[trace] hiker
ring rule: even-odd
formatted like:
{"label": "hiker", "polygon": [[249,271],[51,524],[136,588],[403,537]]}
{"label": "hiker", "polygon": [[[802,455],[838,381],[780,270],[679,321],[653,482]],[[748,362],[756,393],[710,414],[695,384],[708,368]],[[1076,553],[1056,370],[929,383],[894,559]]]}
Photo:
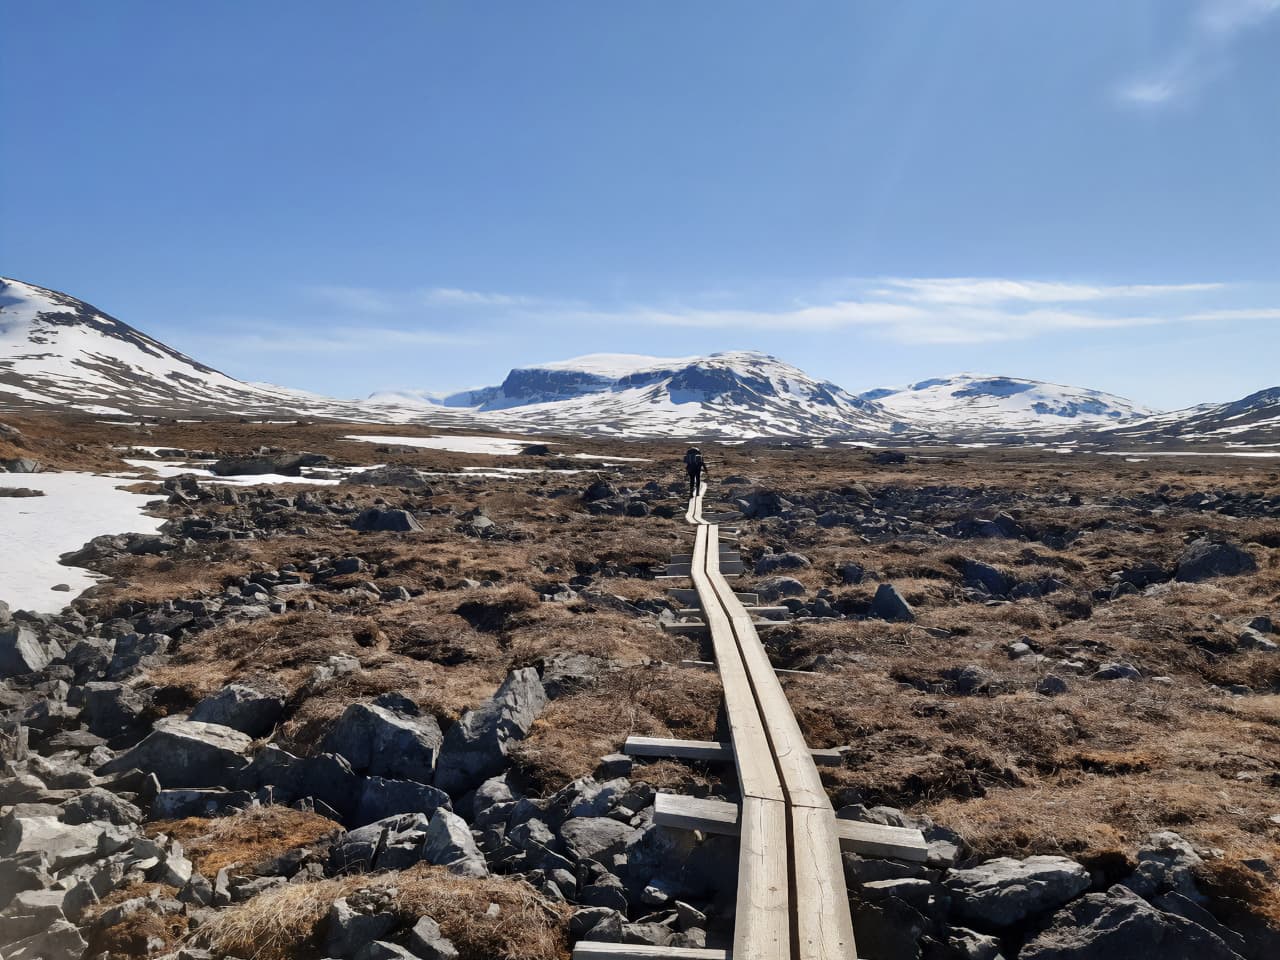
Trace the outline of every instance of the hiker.
{"label": "hiker", "polygon": [[699,449],[691,446],[684,456],[684,462],[690,485],[690,496],[694,496],[700,491],[701,479],[704,475],[709,476],[706,463]]}

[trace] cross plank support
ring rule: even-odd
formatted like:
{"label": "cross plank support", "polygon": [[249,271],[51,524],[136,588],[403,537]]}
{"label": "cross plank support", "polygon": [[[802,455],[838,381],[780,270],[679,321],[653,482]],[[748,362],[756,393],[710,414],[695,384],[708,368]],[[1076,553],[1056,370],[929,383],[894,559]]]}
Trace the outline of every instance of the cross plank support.
{"label": "cross plank support", "polygon": [[[915,829],[892,827],[835,818],[829,807],[824,811],[818,811],[823,817],[830,816],[841,850],[875,858],[894,859],[910,862],[926,862],[928,849],[921,832]],[[736,835],[739,831],[739,805],[712,799],[685,797],[677,794],[659,793],[655,798],[654,822],[660,825],[715,834]],[[799,809],[809,831],[817,830],[821,823],[806,811],[819,808],[793,808],[793,814]]]}
{"label": "cross plank support", "polygon": [[[731,763],[734,759],[731,745],[712,741],[706,741],[630,736],[624,743],[623,752],[630,756],[676,758],[707,762]],[[816,764],[831,766],[842,765],[846,748],[817,748],[810,751]]]}

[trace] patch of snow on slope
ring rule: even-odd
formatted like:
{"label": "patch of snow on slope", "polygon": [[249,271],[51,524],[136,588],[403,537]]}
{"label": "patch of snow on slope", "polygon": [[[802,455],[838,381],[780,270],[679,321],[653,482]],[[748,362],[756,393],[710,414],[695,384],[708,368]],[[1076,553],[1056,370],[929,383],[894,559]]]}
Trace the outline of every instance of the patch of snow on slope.
{"label": "patch of snow on slope", "polygon": [[1120,397],[1095,390],[1010,377],[973,374],[959,374],[953,376],[926,380],[901,388],[880,388],[860,394],[863,399],[872,399],[889,411],[921,429],[972,431],[1006,430],[1011,431],[1061,430],[1065,427],[1121,423],[1151,416],[1154,411]]}
{"label": "patch of snow on slope", "polygon": [[[147,503],[156,499],[154,495],[136,494],[119,489],[123,480],[83,473],[70,473],[0,474],[0,486],[11,487],[25,486],[44,491],[44,497],[22,498],[0,498],[0,598],[14,608],[43,613],[57,613],[81,592],[98,582],[99,576],[87,570],[58,564],[60,555],[79,549],[92,538],[105,534],[156,533],[164,520],[141,513]],[[54,592],[51,587],[66,583],[71,592]]]}
{"label": "patch of snow on slope", "polygon": [[395,445],[462,453],[499,456],[509,456],[518,454],[533,441],[481,436],[441,436],[425,437],[369,435],[347,435],[342,439],[372,443]]}

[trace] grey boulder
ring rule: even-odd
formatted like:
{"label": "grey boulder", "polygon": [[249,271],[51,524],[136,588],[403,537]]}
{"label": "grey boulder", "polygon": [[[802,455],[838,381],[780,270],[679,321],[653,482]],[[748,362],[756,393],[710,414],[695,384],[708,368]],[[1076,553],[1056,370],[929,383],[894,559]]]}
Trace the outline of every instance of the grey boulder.
{"label": "grey boulder", "polygon": [[535,668],[522,668],[511,672],[490,701],[478,708],[466,712],[446,733],[436,767],[434,785],[457,797],[504,770],[509,741],[523,739],[547,703],[546,693]]}
{"label": "grey boulder", "polygon": [[957,916],[982,928],[997,929],[1012,926],[1033,915],[1058,908],[1086,890],[1090,884],[1090,873],[1080,864],[1067,858],[1054,856],[1033,856],[1023,860],[1000,858],[988,861],[971,868],[951,870],[945,881],[953,897],[953,910]]}
{"label": "grey boulder", "polygon": [[189,720],[226,726],[256,738],[267,734],[279,719],[283,711],[284,701],[282,697],[266,693],[245,685],[231,684],[195,705],[189,716]]}
{"label": "grey boulder", "polygon": [[430,863],[446,867],[449,871],[461,875],[480,878],[488,876],[488,868],[466,822],[459,816],[445,809],[437,809],[428,826],[422,850],[422,858]]}
{"label": "grey boulder", "polygon": [[395,779],[403,779],[430,783],[434,775],[437,757],[443,740],[438,724],[432,716],[419,717],[406,715],[378,705],[357,703],[349,705],[325,740],[322,749],[343,756],[355,772]]}
{"label": "grey boulder", "polygon": [[379,777],[366,777],[361,782],[358,801],[351,819],[352,825],[362,826],[402,814],[420,813],[429,815],[441,808],[450,808],[450,797],[438,788],[415,781],[386,779]]}
{"label": "grey boulder", "polygon": [[868,611],[868,616],[892,622],[907,622],[914,621],[915,617],[914,611],[893,585],[885,583],[879,586]]}
{"label": "grey boulder", "polygon": [[1179,557],[1174,579],[1183,582],[1198,582],[1217,577],[1239,575],[1256,571],[1257,563],[1253,556],[1245,550],[1231,544],[1210,541],[1201,539],[1189,545]]}
{"label": "grey boulder", "polygon": [[368,508],[360,513],[351,523],[353,529],[364,532],[396,532],[419,531],[423,529],[414,516],[406,510],[400,509],[383,510],[376,508]]}
{"label": "grey boulder", "polygon": [[384,936],[397,926],[397,916],[390,912],[369,912],[352,905],[348,898],[340,898],[331,905],[327,919],[327,930],[325,949],[328,956],[342,958],[352,957],[365,945]]}
{"label": "grey boulder", "polygon": [[1057,913],[1047,928],[1032,939],[1019,954],[1019,960],[1175,960],[1242,960],[1240,955],[1209,930],[1181,916],[1159,910],[1124,886],[1114,886],[1104,893],[1089,894]]}
{"label": "grey boulder", "polygon": [[412,953],[422,960],[456,960],[458,952],[451,941],[442,935],[439,925],[430,917],[421,917],[410,932],[408,945]]}
{"label": "grey boulder", "polygon": [[11,623],[0,627],[0,678],[12,677],[41,671],[50,664],[57,654],[50,646],[43,643],[27,625],[20,623]]}
{"label": "grey boulder", "polygon": [[604,863],[612,856],[623,852],[638,835],[638,831],[627,824],[607,817],[588,816],[571,818],[562,825],[560,834],[569,853],[574,860],[589,859]]}
{"label": "grey boulder", "polygon": [[772,574],[778,571],[803,569],[811,566],[811,561],[803,555],[795,552],[785,552],[778,554],[765,554],[755,563],[754,570],[755,575],[765,575]]}
{"label": "grey boulder", "polygon": [[135,768],[155,775],[163,786],[213,787],[233,783],[248,763],[247,755],[252,745],[251,737],[225,726],[183,719],[166,718],[157,722],[152,733],[134,747],[99,768],[99,774],[115,773]]}
{"label": "grey boulder", "polygon": [[772,576],[760,581],[756,585],[756,591],[763,602],[772,602],[785,597],[795,597],[805,595],[806,589],[802,583],[794,578],[783,576]]}

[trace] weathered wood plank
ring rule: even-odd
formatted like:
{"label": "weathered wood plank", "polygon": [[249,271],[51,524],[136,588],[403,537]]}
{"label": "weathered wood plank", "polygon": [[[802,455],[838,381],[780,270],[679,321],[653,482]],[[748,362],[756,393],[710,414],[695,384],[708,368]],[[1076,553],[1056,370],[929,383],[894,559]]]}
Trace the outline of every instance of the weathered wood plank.
{"label": "weathered wood plank", "polygon": [[784,803],[748,797],[743,802],[740,831],[738,883],[735,911],[733,952],[734,958],[754,960],[788,960],[791,956],[791,913],[788,852],[786,848],[787,811]]}
{"label": "weathered wood plank", "polygon": [[699,593],[711,631],[712,644],[721,678],[740,786],[744,795],[779,801],[783,800],[782,786],[772,760],[769,743],[741,656],[734,641],[731,625],[711,584],[709,572],[717,567],[713,560],[708,563],[708,544],[715,536],[715,525],[702,524],[697,529],[693,581]]}
{"label": "weathered wood plank", "polygon": [[861,822],[836,819],[836,830],[841,849],[864,856],[924,863],[928,855],[928,848],[921,831],[910,828],[901,828]]}
{"label": "weathered wood plank", "polygon": [[[624,743],[623,752],[631,756],[654,757],[667,757],[712,762],[733,762],[732,745],[709,741],[631,736]],[[843,761],[843,750],[819,748],[811,751],[815,762],[821,765],[841,765]]]}
{"label": "weathered wood plank", "polygon": [[[678,622],[662,621],[661,628],[666,632],[676,634],[694,634],[707,631],[708,627],[707,622],[688,621]],[[776,620],[761,620],[752,622],[756,628],[766,630],[782,628],[790,625],[790,621]],[[775,668],[778,672],[799,673],[809,673],[809,671],[793,671],[782,668]]]}
{"label": "weathered wood plank", "polygon": [[790,810],[792,834],[792,866],[796,902],[804,907],[796,911],[797,956],[817,960],[856,960],[855,944],[842,863],[836,835],[835,817],[829,806],[824,809],[791,806]]}
{"label": "weathered wood plank", "polygon": [[575,944],[572,955],[573,960],[669,960],[729,960],[730,953],[724,949],[702,948],[666,947],[583,940]]}
{"label": "weathered wood plank", "polygon": [[[920,831],[908,828],[899,828],[839,819],[832,816],[836,841],[842,850],[866,856],[923,863],[927,858],[927,846]],[[658,797],[668,825],[733,836],[738,832],[737,805],[723,801],[659,793],[655,799],[655,822],[661,822],[658,817]]]}
{"label": "weathered wood plank", "polygon": [[739,805],[711,799],[688,797],[676,794],[658,793],[655,797],[654,822],[661,826],[725,835],[738,835],[740,828],[739,820],[740,810]]}

